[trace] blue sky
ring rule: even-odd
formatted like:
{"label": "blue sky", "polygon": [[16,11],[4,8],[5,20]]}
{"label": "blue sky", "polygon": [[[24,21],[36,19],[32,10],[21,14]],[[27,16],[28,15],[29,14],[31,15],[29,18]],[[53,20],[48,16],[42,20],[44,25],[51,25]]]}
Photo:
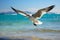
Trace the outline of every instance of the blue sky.
{"label": "blue sky", "polygon": [[10,9],[11,6],[17,9],[27,11],[35,11],[42,8],[47,7],[51,5],[55,5],[55,8],[51,11],[54,12],[58,12],[59,14],[60,10],[60,0],[0,0],[0,6],[1,4],[0,8],[0,12],[6,12],[4,11],[8,12],[6,11],[12,11],[11,7]]}

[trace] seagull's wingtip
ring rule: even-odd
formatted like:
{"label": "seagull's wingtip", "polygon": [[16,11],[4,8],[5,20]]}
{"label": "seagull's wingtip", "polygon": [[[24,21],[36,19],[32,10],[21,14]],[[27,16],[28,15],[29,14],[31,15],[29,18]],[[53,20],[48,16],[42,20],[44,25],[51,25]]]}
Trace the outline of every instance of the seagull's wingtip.
{"label": "seagull's wingtip", "polygon": [[12,11],[13,9],[18,15],[18,10],[14,9],[16,8],[11,7]]}
{"label": "seagull's wingtip", "polygon": [[54,5],[50,6],[53,8],[56,6]]}
{"label": "seagull's wingtip", "polygon": [[56,6],[54,5],[49,6],[52,8],[53,8]]}
{"label": "seagull's wingtip", "polygon": [[11,5],[11,9],[15,9],[12,7]]}

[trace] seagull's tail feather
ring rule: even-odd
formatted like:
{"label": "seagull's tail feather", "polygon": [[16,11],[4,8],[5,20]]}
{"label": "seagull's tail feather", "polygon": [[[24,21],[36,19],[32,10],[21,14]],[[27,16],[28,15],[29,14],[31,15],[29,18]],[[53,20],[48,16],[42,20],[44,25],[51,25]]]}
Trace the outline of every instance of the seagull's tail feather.
{"label": "seagull's tail feather", "polygon": [[42,22],[38,20],[37,21],[35,24],[42,24]]}

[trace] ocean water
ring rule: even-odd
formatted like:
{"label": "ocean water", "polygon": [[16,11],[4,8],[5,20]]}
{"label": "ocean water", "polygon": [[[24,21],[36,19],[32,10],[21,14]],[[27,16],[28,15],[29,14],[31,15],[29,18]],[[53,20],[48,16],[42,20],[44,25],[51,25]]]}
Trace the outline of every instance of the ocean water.
{"label": "ocean water", "polygon": [[[34,26],[30,19],[24,16],[17,14],[19,15],[0,15],[0,37],[11,36],[32,36],[33,35],[39,37],[41,36],[41,38],[52,38],[52,39],[55,38],[58,40],[59,40],[60,36],[60,14],[56,14],[52,13],[54,14],[46,14],[40,19],[38,19],[44,23],[41,25]],[[45,37],[45,36],[46,36],[47,37]]]}

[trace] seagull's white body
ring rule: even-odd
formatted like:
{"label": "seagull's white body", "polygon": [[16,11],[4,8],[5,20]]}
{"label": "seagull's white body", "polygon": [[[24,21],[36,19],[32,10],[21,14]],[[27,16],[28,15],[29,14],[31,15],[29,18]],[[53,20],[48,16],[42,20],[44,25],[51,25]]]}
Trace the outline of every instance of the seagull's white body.
{"label": "seagull's white body", "polygon": [[38,24],[42,24],[43,23],[31,16],[29,17],[32,22],[38,25]]}
{"label": "seagull's white body", "polygon": [[39,24],[41,24],[43,23],[39,20],[37,20],[41,18],[41,17],[52,9],[54,8],[54,5],[50,6],[49,7],[38,10],[36,13],[31,15],[27,14],[24,12],[20,10],[17,10],[12,7],[11,7],[15,12],[25,16],[29,17],[31,21],[32,21],[35,26]]}

